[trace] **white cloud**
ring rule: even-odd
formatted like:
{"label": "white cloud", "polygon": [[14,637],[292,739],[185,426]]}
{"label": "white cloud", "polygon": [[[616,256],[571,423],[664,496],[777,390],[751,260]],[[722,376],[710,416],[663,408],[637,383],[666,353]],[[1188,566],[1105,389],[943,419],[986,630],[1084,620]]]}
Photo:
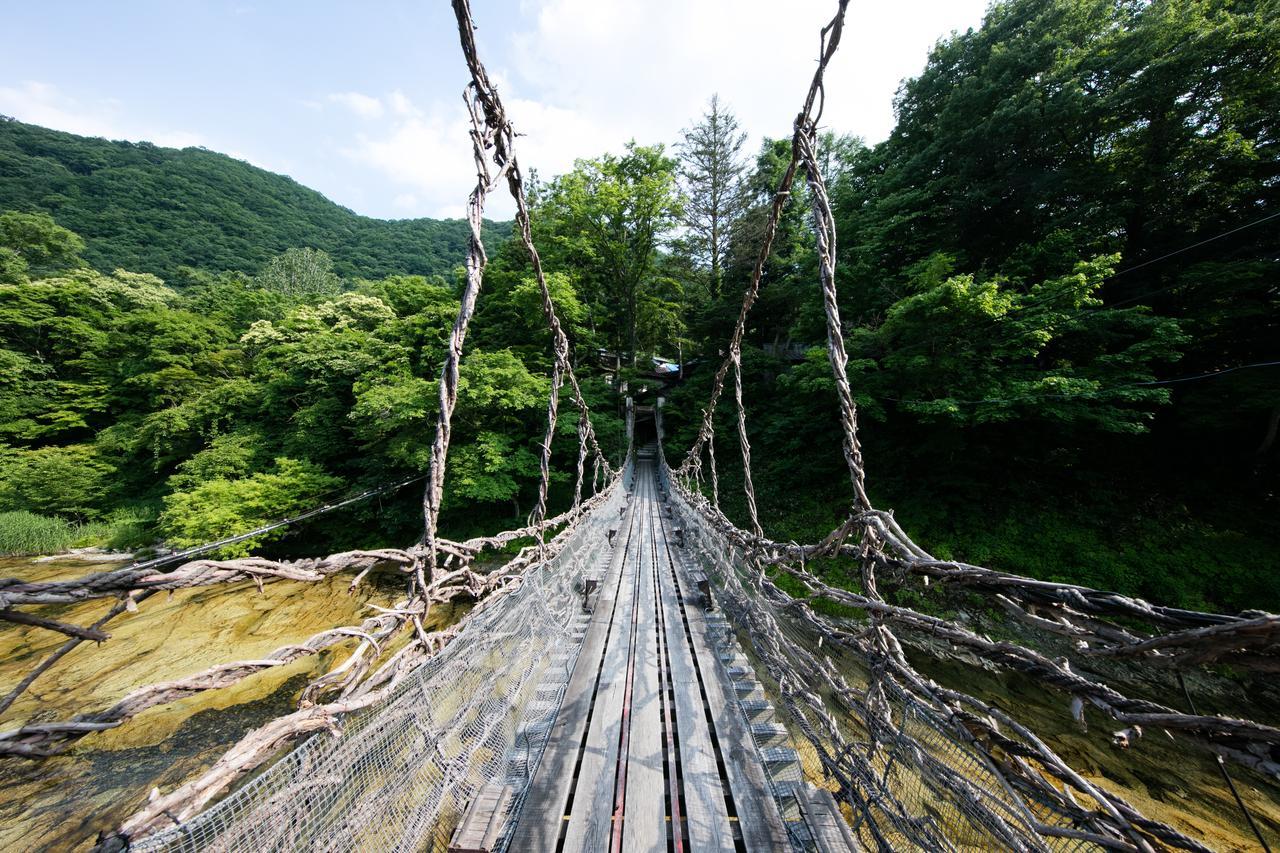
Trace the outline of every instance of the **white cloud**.
{"label": "white cloud", "polygon": [[414,196],[414,207],[397,205],[400,210],[418,215],[440,215],[443,207],[455,208],[466,196],[476,179],[470,155],[465,113],[461,106],[451,109],[438,106],[393,121],[388,128],[376,134],[358,133],[354,144],[343,148],[342,153],[349,158],[372,167],[386,175],[401,190],[400,197]]}
{"label": "white cloud", "polygon": [[259,158],[239,150],[233,149],[228,149],[220,152],[234,159],[240,160],[258,168],[281,174],[287,174],[287,169],[278,166],[274,166],[267,162]]}
{"label": "white cloud", "polygon": [[99,119],[79,113],[73,101],[60,95],[54,86],[36,81],[27,81],[17,86],[0,88],[0,113],[11,116],[25,122],[59,129],[83,135],[101,135],[99,129],[103,124]]}
{"label": "white cloud", "polygon": [[[437,103],[424,110],[399,93],[398,116],[380,133],[358,133],[354,144],[341,148],[343,156],[376,168],[397,186],[408,189],[392,201],[397,210],[438,217],[463,217],[466,200],[477,182],[469,135],[469,119],[463,107]],[[506,101],[510,114],[520,116],[518,154],[525,169],[535,167],[544,175],[560,174],[571,168],[574,158],[604,152],[624,137],[618,133],[609,133],[577,112],[517,97]],[[504,219],[514,215],[514,206],[504,183],[489,195],[485,216]]]}
{"label": "white cloud", "polygon": [[181,148],[201,146],[205,144],[202,136],[196,133],[187,131],[162,131],[156,133],[148,140],[159,146],[177,148]]}
{"label": "white cloud", "polygon": [[[792,0],[784,5],[769,0],[544,0],[522,4],[532,15],[532,27],[512,37],[510,65],[541,103],[587,116],[605,137],[634,136],[641,142],[669,142],[701,113],[709,96],[718,91],[753,137],[789,135],[791,122],[813,72],[819,48],[819,31],[835,10],[832,0]],[[886,137],[893,124],[891,98],[901,78],[920,72],[932,43],[951,30],[978,24],[987,0],[919,0],[913,3],[856,3],[849,8],[842,44],[828,70],[824,124],[834,130],[858,134],[873,142]],[[524,117],[512,108],[514,121]],[[503,46],[481,44],[490,51]]]}
{"label": "white cloud", "polygon": [[[431,214],[433,218],[442,219],[462,219],[466,218],[466,206],[461,204],[456,205],[446,205],[438,208]],[[491,210],[486,210],[486,215],[490,218],[500,218],[504,216],[508,218],[514,215],[513,212],[507,212],[502,214],[498,214]]]}
{"label": "white cloud", "polygon": [[199,133],[177,129],[144,127],[125,120],[121,115],[125,106],[119,99],[109,98],[87,103],[65,94],[53,85],[36,81],[27,81],[17,86],[0,87],[0,112],[25,122],[81,135],[117,140],[148,141],[160,146],[179,148],[206,145],[205,139]]}
{"label": "white cloud", "polygon": [[25,122],[81,135],[138,141],[146,140],[162,146],[181,148],[206,144],[201,135],[190,131],[172,129],[142,128],[125,121],[119,116],[124,105],[118,99],[112,98],[86,103],[63,93],[55,86],[37,81],[26,81],[16,86],[0,87],[0,114],[8,115]]}
{"label": "white cloud", "polygon": [[[487,42],[482,9],[480,23],[481,53],[519,134],[518,151],[523,167],[551,176],[570,170],[575,159],[620,150],[627,141],[670,144],[701,114],[711,93],[718,92],[750,135],[749,150],[754,150],[762,136],[788,136],[790,123],[809,84],[819,48],[819,31],[835,9],[832,0],[792,0],[783,12],[774,0],[522,0],[520,9],[528,25],[503,42]],[[879,141],[893,126],[892,97],[901,79],[919,73],[935,40],[953,30],[978,24],[987,0],[919,0],[911,4],[857,4],[850,8],[841,47],[828,71],[823,127]],[[465,110],[447,101],[422,109],[398,90],[376,102],[389,108],[388,123],[382,130],[361,135],[344,153],[383,172],[394,184],[412,189],[423,215],[457,212],[474,182]],[[492,194],[487,214],[509,217],[512,208],[503,191]]]}
{"label": "white cloud", "polygon": [[[549,177],[569,170],[575,159],[620,150],[627,141],[672,143],[702,112],[709,96],[717,91],[751,136],[748,146],[753,151],[763,135],[785,136],[812,74],[820,30],[834,10],[836,0],[754,0],[521,0],[514,30],[490,19],[500,14],[490,5],[477,9],[481,53],[519,134],[517,145],[523,167]],[[314,115],[315,158],[298,160],[317,188],[365,212],[386,215],[460,215],[475,181],[466,114],[455,89],[456,77],[437,73],[401,91],[392,81],[353,77],[345,92],[298,94],[297,112]],[[878,141],[893,127],[892,97],[900,79],[919,72],[934,41],[951,30],[978,24],[987,0],[913,0],[909,3],[864,3],[850,5],[843,43],[829,70],[824,127]],[[77,100],[42,82],[0,86],[0,112],[28,121],[78,133],[178,145],[209,144],[194,132],[125,119],[140,104]],[[448,26],[433,32],[430,48],[457,56],[456,32]],[[513,209],[504,189],[491,195],[487,215],[508,218]],[[295,166],[286,148],[265,151],[279,167]],[[331,173],[334,154],[358,168]],[[218,131],[235,147],[235,127]],[[234,156],[262,165],[254,157],[238,152]]]}
{"label": "white cloud", "polygon": [[393,113],[399,116],[418,116],[422,114],[413,104],[409,98],[400,90],[394,90],[387,98],[388,103]]}
{"label": "white cloud", "polygon": [[356,92],[331,93],[327,98],[329,102],[339,104],[358,116],[365,119],[373,119],[380,118],[384,112],[384,106],[379,98]]}

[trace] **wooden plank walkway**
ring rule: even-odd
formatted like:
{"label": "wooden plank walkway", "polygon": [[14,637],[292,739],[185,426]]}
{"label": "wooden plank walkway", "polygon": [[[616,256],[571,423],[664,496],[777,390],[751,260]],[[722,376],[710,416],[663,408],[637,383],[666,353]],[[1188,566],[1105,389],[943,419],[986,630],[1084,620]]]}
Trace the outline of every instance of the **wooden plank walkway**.
{"label": "wooden plank walkway", "polygon": [[601,581],[599,598],[547,746],[518,815],[508,848],[513,851],[664,853],[668,851],[774,851],[790,849],[787,833],[734,689],[714,649],[700,601],[673,550],[651,460],[640,455],[628,511],[620,521],[613,558]]}

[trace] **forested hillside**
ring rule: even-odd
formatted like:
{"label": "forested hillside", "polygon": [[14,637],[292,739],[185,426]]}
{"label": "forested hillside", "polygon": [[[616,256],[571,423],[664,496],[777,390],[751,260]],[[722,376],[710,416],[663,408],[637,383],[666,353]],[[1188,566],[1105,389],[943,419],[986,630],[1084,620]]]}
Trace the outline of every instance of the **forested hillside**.
{"label": "forested hillside", "polygon": [[[897,129],[880,145],[829,134],[822,153],[837,222],[841,307],[872,495],[933,553],[1199,608],[1280,608],[1280,463],[1280,17],[1267,0],[1006,0],[993,5],[981,29],[941,40],[922,73],[899,90]],[[91,141],[5,122],[0,137],[0,217],[1,510],[34,514],[23,523],[100,525],[119,541],[189,543],[308,506],[322,497],[422,472],[431,440],[438,369],[458,293],[448,269],[462,243],[433,255],[427,224],[364,221],[285,179],[208,152]],[[669,458],[687,448],[761,246],[763,223],[791,149],[787,129],[750,151],[728,105],[713,98],[679,140],[648,140],[588,159],[533,188],[534,236],[611,452],[620,450],[619,386],[656,396],[644,369],[651,354],[684,360],[683,381],[664,389]],[[774,537],[812,540],[848,512],[806,193],[799,183],[788,201],[746,334],[744,388],[763,524]],[[528,511],[550,362],[530,265],[517,241],[490,246],[490,263],[470,341],[452,447],[448,523],[464,526]],[[417,496],[409,493],[294,534],[334,545],[376,545],[416,536]],[[734,441],[715,447],[725,495],[741,472]],[[613,384],[593,366],[603,348],[623,365]]]}
{"label": "forested hillside", "polygon": [[[84,539],[122,546],[145,545],[161,537],[172,546],[193,545],[256,526],[345,494],[407,478],[427,466],[437,398],[436,379],[457,308],[456,288],[441,277],[395,275],[375,280],[344,280],[334,273],[324,252],[293,248],[271,260],[257,277],[184,270],[178,289],[147,273],[96,271],[82,262],[83,241],[42,214],[0,213],[0,442],[0,546],[16,551],[28,540],[38,552]],[[539,465],[534,451],[548,386],[546,360],[533,353],[522,360],[511,349],[529,338],[525,331],[487,349],[472,348],[462,374],[462,389],[455,419],[449,507],[468,530],[492,517],[521,517],[522,496]],[[411,541],[420,531],[419,496],[405,492],[331,520],[305,534],[329,542],[360,542],[369,538]],[[599,405],[601,442],[616,454],[622,428],[606,402]],[[584,383],[597,401],[603,389],[599,377]],[[264,543],[262,538],[237,548],[241,554]]]}
{"label": "forested hillside", "polygon": [[[879,504],[893,507],[915,537],[943,555],[1200,606],[1276,606],[1280,601],[1276,428],[1280,417],[1280,171],[1280,17],[1273,2],[1012,0],[994,4],[980,29],[939,42],[922,74],[899,90],[897,126],[888,140],[870,149],[851,139],[830,138],[828,164],[839,234],[838,261],[851,378],[862,409],[869,482]],[[796,512],[801,495],[844,495],[835,421],[817,415],[831,405],[821,353],[811,353],[809,363],[788,371],[758,355],[747,391],[758,433],[752,439],[769,509],[796,522],[778,533],[809,538],[839,514],[821,499]],[[788,338],[818,344],[823,336],[802,198],[797,198],[751,332],[758,343]],[[704,314],[711,338],[724,336],[732,304]],[[779,169],[785,142],[760,154],[756,174]],[[739,292],[746,266],[730,263],[724,293]],[[748,181],[758,210],[768,181]],[[691,415],[693,395],[672,410]]]}
{"label": "forested hillside", "polygon": [[273,255],[292,247],[310,247],[328,252],[341,275],[383,276],[395,272],[430,275],[449,273],[462,259],[469,229],[463,220],[379,220],[360,216],[286,177],[201,148],[171,149],[144,143],[117,142],[76,136],[0,117],[0,209],[50,213],[58,223],[87,239],[85,261],[104,272],[119,268],[170,277],[182,266],[218,271],[257,272]]}

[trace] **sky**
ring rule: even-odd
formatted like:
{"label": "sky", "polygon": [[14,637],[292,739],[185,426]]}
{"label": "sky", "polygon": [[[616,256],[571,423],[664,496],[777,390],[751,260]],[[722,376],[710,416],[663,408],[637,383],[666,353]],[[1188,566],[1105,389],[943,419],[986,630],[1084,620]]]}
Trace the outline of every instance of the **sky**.
{"label": "sky", "polygon": [[[461,217],[474,177],[462,92],[467,79],[448,0],[278,0],[251,2],[204,0],[47,0],[41,3],[6,2],[0,41],[0,115],[75,133],[180,147],[203,146],[291,177],[358,213],[382,218]],[[472,0],[479,49],[520,136],[516,147],[522,166],[546,177],[570,170],[574,160],[620,150],[629,141],[672,144],[700,116],[713,92],[736,114],[754,151],[763,136],[787,136],[817,59],[819,31],[835,11],[835,0]],[[841,47],[827,72],[825,128],[876,143],[893,129],[893,96],[902,80],[919,73],[938,38],[979,25],[988,0],[852,0]],[[486,214],[498,219],[511,216],[511,203],[494,195]]]}

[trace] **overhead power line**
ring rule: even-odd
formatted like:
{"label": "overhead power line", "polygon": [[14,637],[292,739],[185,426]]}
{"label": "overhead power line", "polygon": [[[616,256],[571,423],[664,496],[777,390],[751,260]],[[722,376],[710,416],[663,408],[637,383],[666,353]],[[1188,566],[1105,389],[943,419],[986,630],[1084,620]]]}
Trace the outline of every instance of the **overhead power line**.
{"label": "overhead power line", "polygon": [[1110,280],[1133,271],[1199,247],[1269,221],[1280,217],[1279,211],[1227,231],[1147,260],[1116,272],[1107,277]]}
{"label": "overhead power line", "polygon": [[291,517],[279,520],[239,534],[130,565],[127,570],[141,570],[152,569],[193,558],[232,544],[244,541],[277,529],[332,512],[377,496],[398,490],[411,484],[425,479],[427,475],[423,474],[401,481],[365,491],[334,503],[325,504]]}
{"label": "overhead power line", "polygon": [[1214,378],[1249,369],[1280,366],[1280,361],[1271,361],[1248,364],[1194,375],[1168,379],[1129,383],[1073,394],[1032,394],[1006,398],[989,398],[973,400],[954,400],[946,398],[931,400],[909,400],[887,397],[877,399],[904,404],[926,404],[940,402],[946,402],[961,405],[974,405],[1021,402],[1044,399],[1070,399],[1085,398],[1129,388],[1169,385]]}

